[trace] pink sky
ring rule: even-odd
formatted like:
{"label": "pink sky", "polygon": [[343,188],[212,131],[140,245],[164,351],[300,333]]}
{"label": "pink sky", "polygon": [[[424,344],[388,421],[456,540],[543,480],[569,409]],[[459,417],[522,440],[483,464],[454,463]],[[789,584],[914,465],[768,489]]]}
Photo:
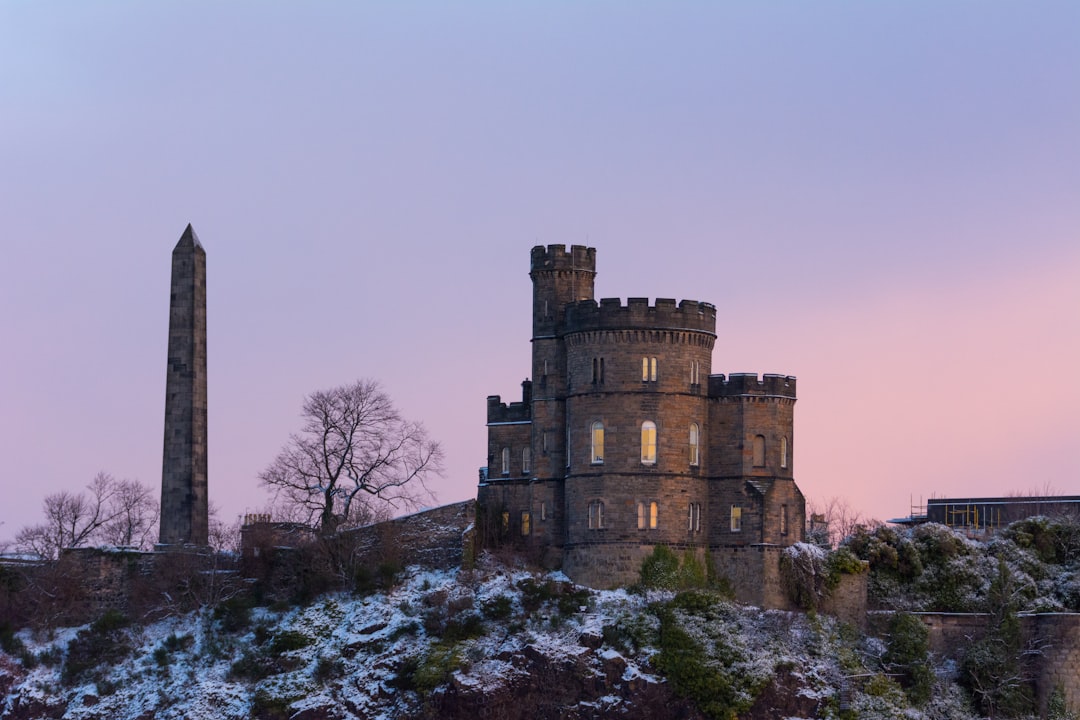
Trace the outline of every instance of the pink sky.
{"label": "pink sky", "polygon": [[529,359],[529,249],[535,244],[587,244],[598,248],[597,296],[689,298],[719,306],[714,372],[778,372],[799,377],[794,454],[796,480],[811,501],[840,496],[869,517],[906,515],[911,499],[1040,490],[1080,494],[1073,458],[1080,427],[1080,66],[1080,6],[1071,2],[916,3],[348,3],[0,3],[0,334],[4,347],[0,389],[0,541],[37,518],[45,494],[84,486],[98,470],[160,484],[170,254],[186,223],[192,221],[209,255],[210,497],[227,519],[268,502],[255,477],[294,430],[303,394],[363,377],[375,378],[447,448],[448,473],[434,486],[442,503],[471,497],[485,453],[484,400],[489,393],[516,400]]}

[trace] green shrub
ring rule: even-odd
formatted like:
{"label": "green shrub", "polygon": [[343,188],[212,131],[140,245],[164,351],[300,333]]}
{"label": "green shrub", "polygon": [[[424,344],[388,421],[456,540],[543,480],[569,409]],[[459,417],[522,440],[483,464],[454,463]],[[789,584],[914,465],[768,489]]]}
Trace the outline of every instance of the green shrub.
{"label": "green shrub", "polygon": [[1077,714],[1070,711],[1067,704],[1063,688],[1059,685],[1054,688],[1049,697],[1047,703],[1047,720],[1077,720]]}
{"label": "green shrub", "polygon": [[869,570],[868,565],[861,560],[847,547],[841,547],[827,554],[825,570],[826,572],[825,587],[830,590],[835,589],[839,584],[843,575],[859,575]]}
{"label": "green shrub", "polygon": [[45,650],[40,651],[36,656],[37,662],[46,667],[54,667],[60,664],[63,659],[63,653],[60,648],[54,645]]}
{"label": "green shrub", "polygon": [[545,603],[555,598],[556,594],[555,584],[550,580],[539,582],[533,578],[526,578],[518,583],[517,587],[521,592],[521,603],[526,612],[533,612],[537,610]]}
{"label": "green shrub", "polygon": [[255,694],[252,704],[251,717],[260,720],[287,720],[292,716],[291,706],[295,699],[286,697],[277,697],[272,695],[264,689],[260,689]]}
{"label": "green shrub", "polygon": [[919,617],[906,613],[897,613],[890,619],[887,649],[882,659],[888,671],[899,674],[901,684],[908,698],[914,703],[921,705],[928,701],[933,683],[933,674],[930,668],[929,655],[929,631]]}
{"label": "green shrub", "polygon": [[169,652],[175,652],[188,649],[194,644],[194,637],[190,634],[185,634],[181,636],[171,633],[162,644]]}
{"label": "green shrub", "polygon": [[213,617],[219,624],[222,631],[232,633],[244,630],[250,626],[251,618],[252,602],[248,597],[237,596],[223,601],[214,608]]}
{"label": "green shrub", "polygon": [[640,583],[644,588],[673,590],[678,587],[681,579],[680,574],[680,561],[678,556],[668,547],[664,545],[656,545],[653,550],[642,562],[640,570]]}
{"label": "green shrub", "polygon": [[322,685],[333,679],[341,677],[345,672],[344,662],[339,658],[335,658],[319,657],[314,672],[314,679]]}
{"label": "green shrub", "polygon": [[500,595],[487,601],[482,604],[482,611],[484,616],[492,620],[504,620],[511,616],[513,608],[513,600],[510,596],[504,595]]}
{"label": "green shrub", "polygon": [[15,634],[15,629],[6,622],[0,622],[0,648],[6,653],[10,655],[17,655],[25,649],[25,645]]}
{"label": "green shrub", "polygon": [[660,621],[659,652],[653,657],[653,664],[667,679],[676,693],[691,700],[703,714],[715,720],[734,720],[741,713],[749,709],[753,694],[745,692],[753,688],[742,686],[745,681],[721,667],[708,663],[706,651],[679,624],[673,611],[669,607],[663,606],[655,609]]}
{"label": "green shrub", "polygon": [[245,679],[253,681],[258,681],[279,673],[283,670],[275,659],[259,652],[253,651],[247,651],[231,665],[229,674],[232,679]]}
{"label": "green shrub", "polygon": [[483,636],[486,632],[481,615],[472,612],[459,615],[448,621],[442,636],[446,642],[458,642]]}
{"label": "green shrub", "polygon": [[87,628],[79,632],[69,644],[66,658],[61,676],[63,683],[72,684],[90,674],[91,670],[100,666],[115,664],[122,660],[130,650],[123,631],[130,622],[126,616],[116,611],[108,611]]}
{"label": "green shrub", "polygon": [[416,669],[412,680],[415,690],[423,696],[427,695],[435,689],[448,681],[453,672],[461,666],[461,660],[459,650],[456,645],[447,643],[435,643],[423,657]]}
{"label": "green shrub", "polygon": [[389,639],[392,641],[396,640],[404,636],[411,636],[417,634],[420,629],[420,625],[415,621],[412,621],[398,625],[390,632]]}
{"label": "green shrub", "polygon": [[276,655],[291,651],[299,650],[313,643],[313,639],[304,634],[296,631],[287,630],[277,633],[273,638],[269,647],[269,652]]}

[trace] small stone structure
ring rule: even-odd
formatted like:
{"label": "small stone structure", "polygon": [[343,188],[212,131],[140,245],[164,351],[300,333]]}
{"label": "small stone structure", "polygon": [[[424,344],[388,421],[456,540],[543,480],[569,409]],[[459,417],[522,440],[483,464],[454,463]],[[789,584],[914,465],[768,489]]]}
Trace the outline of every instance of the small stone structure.
{"label": "small stone structure", "polygon": [[532,248],[530,274],[533,286],[531,379],[523,382],[521,402],[503,403],[499,395],[487,397],[488,464],[480,470],[478,523],[483,543],[515,546],[552,566],[560,566],[574,581],[600,588],[636,582],[641,562],[658,544],[708,553],[743,601],[772,607],[782,603],[776,588],[778,549],[803,540],[805,501],[794,481],[793,411],[797,385],[794,376],[746,374],[712,375],[712,351],[717,338],[717,308],[709,303],[687,300],[632,298],[595,300],[596,250],[582,246],[551,245]]}
{"label": "small stone structure", "polygon": [[206,287],[206,254],[190,223],[172,252],[172,262],[169,333],[167,366],[160,524],[160,544],[164,546],[189,545],[208,546],[208,507]]}

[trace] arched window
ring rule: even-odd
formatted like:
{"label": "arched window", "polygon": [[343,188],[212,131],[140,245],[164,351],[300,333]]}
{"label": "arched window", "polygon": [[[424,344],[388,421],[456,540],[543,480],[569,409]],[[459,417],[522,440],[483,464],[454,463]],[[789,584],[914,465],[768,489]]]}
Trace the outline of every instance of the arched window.
{"label": "arched window", "polygon": [[639,530],[645,530],[647,522],[646,503],[640,500],[637,504],[637,526]]}
{"label": "arched window", "polygon": [[641,463],[651,465],[656,463],[656,453],[657,431],[656,424],[651,421],[644,421],[641,427]]}
{"label": "arched window", "polygon": [[527,536],[531,534],[531,513],[528,511],[521,511],[521,536]]}
{"label": "arched window", "polygon": [[753,445],[753,467],[765,467],[765,438],[761,435],[754,436]]}
{"label": "arched window", "polygon": [[689,430],[689,464],[692,466],[698,466],[700,461],[699,446],[699,427],[697,423],[691,423]]}
{"label": "arched window", "polygon": [[602,422],[596,420],[591,427],[591,462],[594,464],[602,464],[604,461],[604,427]]}
{"label": "arched window", "polygon": [[502,450],[502,475],[509,475],[510,471],[510,448],[505,446]]}
{"label": "arched window", "polygon": [[522,449],[522,474],[528,474],[531,470],[531,450],[528,446]]}
{"label": "arched window", "polygon": [[649,507],[649,529],[656,529],[658,525],[658,503],[655,501],[651,501]]}
{"label": "arched window", "polygon": [[589,503],[588,514],[588,528],[591,530],[604,528],[604,503],[599,500],[595,500]]}
{"label": "arched window", "polygon": [[788,442],[786,437],[781,437],[781,454],[780,467],[786,469],[788,466]]}

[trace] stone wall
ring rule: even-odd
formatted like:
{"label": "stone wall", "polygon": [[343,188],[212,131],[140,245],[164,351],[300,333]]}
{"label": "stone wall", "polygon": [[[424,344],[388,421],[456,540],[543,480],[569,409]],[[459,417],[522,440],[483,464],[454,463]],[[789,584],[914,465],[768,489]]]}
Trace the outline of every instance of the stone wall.
{"label": "stone wall", "polygon": [[[1031,664],[1032,681],[1040,713],[1045,717],[1048,699],[1057,688],[1062,692],[1068,707],[1074,712],[1080,710],[1080,613],[1048,613],[1044,614],[1021,614],[1019,618],[1025,642],[1038,649]],[[992,616],[979,613],[915,613],[928,628],[930,649],[935,654],[955,660],[961,660],[967,647],[987,635]],[[870,624],[873,632],[883,634],[892,613],[883,611],[870,613]]]}
{"label": "stone wall", "polygon": [[823,613],[834,616],[840,620],[864,629],[867,627],[867,606],[868,572],[864,572],[856,575],[845,574],[840,577],[839,583],[822,601],[819,610]]}
{"label": "stone wall", "polygon": [[360,562],[375,564],[382,560],[389,560],[404,566],[415,564],[430,568],[445,569],[460,567],[466,554],[466,531],[475,521],[475,502],[470,500],[439,507],[342,533],[346,537],[355,541]]}
{"label": "stone wall", "polygon": [[775,546],[753,545],[740,547],[714,547],[709,549],[709,555],[716,575],[728,580],[738,602],[765,608],[792,610],[796,609],[784,589],[780,576],[779,561],[784,548]]}
{"label": "stone wall", "polygon": [[1035,663],[1036,669],[1035,691],[1040,710],[1045,713],[1048,700],[1057,687],[1062,691],[1067,705],[1074,712],[1080,711],[1080,614],[1053,613],[1021,616],[1021,622],[1027,633],[1043,648]]}

